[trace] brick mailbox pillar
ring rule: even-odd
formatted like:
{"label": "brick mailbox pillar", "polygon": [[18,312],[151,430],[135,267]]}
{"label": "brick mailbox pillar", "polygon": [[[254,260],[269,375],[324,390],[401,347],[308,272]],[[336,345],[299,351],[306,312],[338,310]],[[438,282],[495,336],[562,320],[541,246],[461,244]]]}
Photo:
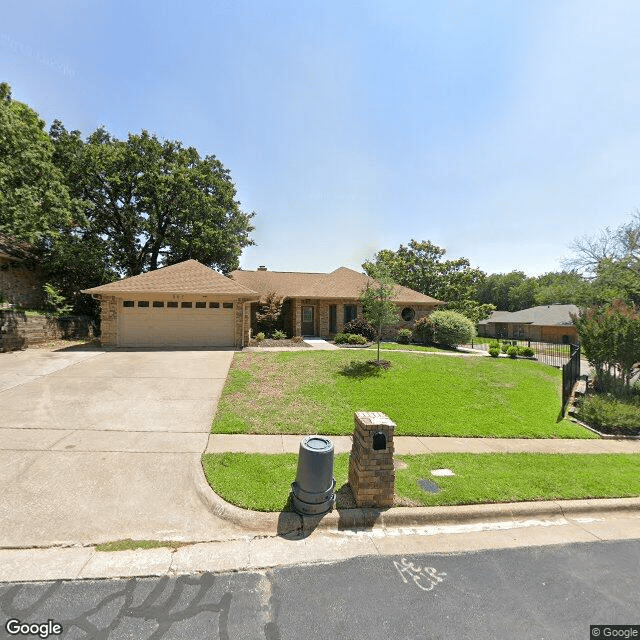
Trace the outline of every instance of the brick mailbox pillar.
{"label": "brick mailbox pillar", "polygon": [[349,467],[349,483],[358,507],[393,507],[394,493],[395,473],[393,461],[394,446],[393,439],[395,424],[388,416],[379,412],[355,412],[355,427]]}

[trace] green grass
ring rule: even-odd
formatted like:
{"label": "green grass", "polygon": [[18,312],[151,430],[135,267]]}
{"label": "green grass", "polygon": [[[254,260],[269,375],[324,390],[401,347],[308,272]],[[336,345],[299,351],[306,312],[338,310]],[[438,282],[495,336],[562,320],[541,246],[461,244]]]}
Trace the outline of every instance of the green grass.
{"label": "green grass", "polygon": [[[413,351],[442,352],[453,351],[433,346],[428,346],[412,344],[403,344],[395,342],[381,342],[380,350],[392,350]],[[369,349],[377,350],[377,343],[375,343]]]}
{"label": "green grass", "polygon": [[367,351],[338,350],[334,351],[260,353],[239,353],[235,355],[212,428],[213,433],[351,434],[353,427],[353,412],[358,411],[382,411],[397,423],[396,435],[551,438],[587,438],[596,436],[589,431],[566,420],[559,421],[561,373],[557,369],[529,361],[471,357],[433,356],[428,358],[417,354],[386,352],[384,357],[392,362],[391,368],[386,370],[366,365],[373,355]]}
{"label": "green grass", "polygon": [[123,540],[113,541],[96,545],[96,551],[107,552],[113,552],[138,549],[169,548],[177,548],[184,545],[184,543],[168,541],[148,540],[140,540],[124,539]]}
{"label": "green grass", "polygon": [[[640,454],[539,454],[525,453],[445,454],[398,456],[409,468],[396,470],[396,498],[398,503],[428,506],[567,499],[630,497],[640,495]],[[215,492],[227,501],[243,508],[260,511],[275,511],[290,510],[289,497],[291,484],[296,478],[297,454],[263,455],[259,454],[225,453],[203,455],[203,463],[206,477]],[[334,474],[338,490],[347,482],[349,454],[339,454],[334,458]],[[419,479],[426,479],[436,483],[441,488],[441,493],[429,494],[418,486]],[[430,471],[441,468],[452,469],[456,475],[452,477],[433,477]]]}

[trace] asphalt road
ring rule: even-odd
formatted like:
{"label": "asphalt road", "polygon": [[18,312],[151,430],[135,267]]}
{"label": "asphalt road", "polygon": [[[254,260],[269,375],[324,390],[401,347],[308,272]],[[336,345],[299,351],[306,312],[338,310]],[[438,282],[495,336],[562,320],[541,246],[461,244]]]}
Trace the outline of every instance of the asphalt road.
{"label": "asphalt road", "polygon": [[[62,624],[62,634],[49,638],[132,639],[222,639],[303,640],[446,639],[590,639],[590,624],[636,625],[640,635],[640,540],[486,551],[461,554],[355,558],[341,563],[281,568],[259,573],[207,574],[169,578],[8,584],[0,585],[0,616],[3,638],[47,637],[10,635],[5,626],[9,618],[31,623]],[[600,637],[639,637],[630,635],[606,636]]]}

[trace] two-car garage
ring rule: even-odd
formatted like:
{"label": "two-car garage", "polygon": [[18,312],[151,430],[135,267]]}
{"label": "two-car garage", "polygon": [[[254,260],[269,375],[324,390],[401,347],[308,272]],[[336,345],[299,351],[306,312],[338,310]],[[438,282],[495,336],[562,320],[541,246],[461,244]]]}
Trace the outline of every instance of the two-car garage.
{"label": "two-car garage", "polygon": [[194,260],[187,261],[82,291],[99,299],[101,303],[101,343],[106,346],[142,348],[165,347],[241,347],[247,343],[250,329],[249,302],[259,300],[259,295],[254,291]]}
{"label": "two-car garage", "polygon": [[209,346],[226,347],[235,345],[235,319],[233,302],[205,300],[194,300],[184,301],[148,299],[144,300],[121,300],[122,307],[119,314],[118,341],[121,347],[176,347]]}

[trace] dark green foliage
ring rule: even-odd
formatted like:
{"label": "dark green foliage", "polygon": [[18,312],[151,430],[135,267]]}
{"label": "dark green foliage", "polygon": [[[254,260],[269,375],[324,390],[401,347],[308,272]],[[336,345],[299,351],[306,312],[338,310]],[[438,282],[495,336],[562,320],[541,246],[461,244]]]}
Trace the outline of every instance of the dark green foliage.
{"label": "dark green foliage", "polygon": [[491,357],[497,358],[498,357],[500,353],[500,349],[496,347],[490,347],[489,349],[489,353]]}
{"label": "dark green foliage", "polygon": [[401,344],[409,344],[411,341],[413,332],[410,329],[405,328],[398,330],[397,338],[397,342]]}
{"label": "dark green foliage", "polygon": [[334,338],[334,342],[337,344],[343,344],[348,343],[349,334],[343,333],[337,333]]}
{"label": "dark green foliage", "polygon": [[507,350],[507,354],[510,358],[515,359],[517,358],[518,354],[518,347],[514,346],[510,346]]}
{"label": "dark green foliage", "polygon": [[525,357],[532,357],[536,354],[535,353],[534,349],[530,347],[518,347],[518,355]]}
{"label": "dark green foliage", "polygon": [[363,336],[369,341],[375,340],[376,336],[376,329],[364,318],[356,318],[345,324],[343,331],[348,334],[355,334]]}
{"label": "dark green foliage", "polygon": [[578,401],[576,418],[588,424],[597,427],[605,427],[609,429],[629,430],[640,436],[640,393],[635,393],[627,398],[618,398],[609,394],[589,396],[584,396]]}
{"label": "dark green foliage", "polygon": [[476,336],[474,324],[466,317],[454,311],[436,311],[429,315],[434,327],[434,336],[435,342],[443,345],[452,346],[469,343]]}
{"label": "dark green foliage", "polygon": [[434,324],[430,317],[431,316],[424,316],[416,321],[414,326],[413,333],[414,340],[421,344],[430,344],[434,342]]}
{"label": "dark green foliage", "polygon": [[271,333],[271,338],[275,340],[281,340],[286,338],[286,334],[282,331],[278,330],[276,330]]}
{"label": "dark green foliage", "polygon": [[51,140],[44,129],[44,123],[36,112],[24,104],[12,99],[10,85],[1,82],[0,87],[0,231],[12,237],[34,243],[44,236],[57,233],[59,226],[71,223],[71,204],[67,187],[61,172],[54,164]]}
{"label": "dark green foliage", "polygon": [[584,310],[577,316],[573,318],[586,358],[595,370],[599,391],[610,391],[611,372],[614,372],[614,379],[618,377],[626,390],[631,391],[631,380],[635,363],[640,362],[640,311],[633,305],[628,305],[619,299],[610,304]]}

